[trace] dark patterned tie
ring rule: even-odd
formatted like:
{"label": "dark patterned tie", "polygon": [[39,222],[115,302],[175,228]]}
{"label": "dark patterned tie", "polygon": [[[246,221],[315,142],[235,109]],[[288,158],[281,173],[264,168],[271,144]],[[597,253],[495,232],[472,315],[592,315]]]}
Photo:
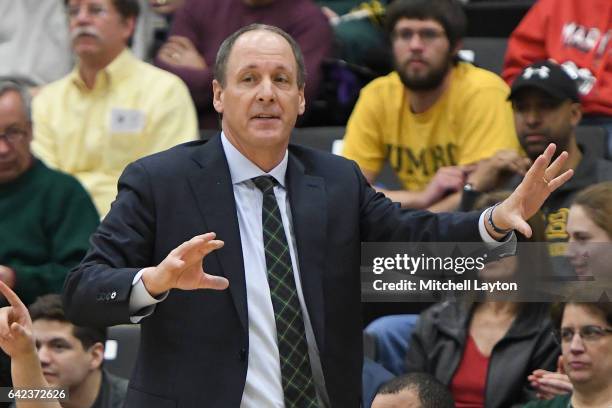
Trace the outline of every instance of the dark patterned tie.
{"label": "dark patterned tie", "polygon": [[309,359],[303,318],[295,283],[290,254],[280,212],[273,190],[276,180],[270,176],[261,176],[251,179],[263,194],[262,220],[264,245],[268,279],[276,324],[278,345],[280,356],[282,383],[286,408],[299,408],[318,407],[318,403]]}

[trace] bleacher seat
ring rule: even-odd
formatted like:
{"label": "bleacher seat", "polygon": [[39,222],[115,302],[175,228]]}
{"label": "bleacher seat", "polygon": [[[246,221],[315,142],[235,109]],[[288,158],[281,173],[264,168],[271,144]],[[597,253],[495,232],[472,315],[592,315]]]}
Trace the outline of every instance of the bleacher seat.
{"label": "bleacher seat", "polygon": [[341,126],[337,127],[334,126],[330,127],[307,127],[294,129],[290,141],[294,144],[302,145],[320,150],[331,152],[335,141],[343,138],[345,132],[345,128]]}
{"label": "bleacher seat", "polygon": [[[473,63],[477,66],[496,73],[500,75],[502,71],[503,62],[508,42],[506,38],[486,37],[467,37],[464,40],[462,49],[459,54],[463,59]],[[471,53],[471,59],[469,57]]]}
{"label": "bleacher seat", "polygon": [[[291,140],[292,143],[339,154],[341,150],[340,144],[345,132],[345,127],[307,127],[294,129]],[[401,186],[397,177],[388,163],[386,162],[377,179],[376,184],[388,189],[399,189]]]}
{"label": "bleacher seat", "polygon": [[609,150],[609,144],[607,132],[604,128],[597,126],[589,126],[579,125],[576,130],[576,138],[578,143],[583,145],[593,154],[597,157],[604,158],[610,160],[612,156]]}
{"label": "bleacher seat", "polygon": [[467,32],[467,36],[472,37],[498,37],[507,38],[516,27],[536,0],[515,0],[511,1],[503,0],[488,0],[486,1],[471,1],[464,6],[468,22]]}
{"label": "bleacher seat", "polygon": [[105,349],[104,366],[109,372],[124,378],[130,378],[139,348],[140,338],[140,325],[118,325],[109,327]]}

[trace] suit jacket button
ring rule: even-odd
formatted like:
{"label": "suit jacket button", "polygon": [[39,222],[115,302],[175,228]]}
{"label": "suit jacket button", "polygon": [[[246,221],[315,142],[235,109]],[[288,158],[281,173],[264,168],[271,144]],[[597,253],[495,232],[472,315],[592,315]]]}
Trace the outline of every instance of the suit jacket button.
{"label": "suit jacket button", "polygon": [[242,348],[239,352],[239,359],[242,361],[246,361],[247,356],[247,352],[246,348]]}
{"label": "suit jacket button", "polygon": [[113,291],[110,296],[111,299],[115,299],[116,297],[116,291]]}

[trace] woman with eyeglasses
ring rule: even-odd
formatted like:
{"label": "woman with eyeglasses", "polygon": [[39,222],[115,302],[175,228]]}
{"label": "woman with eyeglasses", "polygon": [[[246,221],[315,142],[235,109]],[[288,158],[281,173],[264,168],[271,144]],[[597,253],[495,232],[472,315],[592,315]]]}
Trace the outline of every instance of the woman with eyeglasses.
{"label": "woman with eyeglasses", "polygon": [[612,302],[595,302],[587,303],[571,302],[561,305],[553,311],[553,320],[557,329],[554,334],[562,349],[562,370],[567,376],[573,387],[573,393],[558,396],[550,400],[527,403],[526,408],[612,408]]}

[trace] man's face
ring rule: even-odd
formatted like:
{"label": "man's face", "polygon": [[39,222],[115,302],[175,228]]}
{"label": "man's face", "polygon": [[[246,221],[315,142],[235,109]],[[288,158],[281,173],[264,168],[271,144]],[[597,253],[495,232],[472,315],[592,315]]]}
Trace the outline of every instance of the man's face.
{"label": "man's face", "polygon": [[69,25],[74,51],[79,57],[105,60],[116,56],[123,50],[134,29],[134,18],[124,19],[117,11],[111,0],[70,0],[67,6],[69,21]]}
{"label": "man's face", "polygon": [[559,154],[568,148],[574,136],[574,130],[581,118],[580,105],[569,100],[561,101],[536,88],[526,88],[518,93],[512,101],[516,128],[520,143],[530,159],[535,160],[546,148],[551,143],[555,143]]}
{"label": "man's face", "polygon": [[452,65],[452,52],[449,41],[441,24],[434,20],[428,19],[424,20],[401,18],[395,25],[392,35],[392,39],[395,67],[405,87],[413,91],[423,90],[431,90],[440,86]]}
{"label": "man's face", "polygon": [[80,340],[73,335],[73,325],[66,322],[42,319],[33,321],[33,333],[44,376],[47,381],[51,386],[65,388],[69,390],[78,388],[94,371],[98,370],[102,362],[103,354],[103,347],[99,342],[85,351]]}
{"label": "man's face", "polygon": [[23,107],[20,95],[15,91],[6,91],[0,98],[0,136],[0,169],[0,184],[9,182],[14,180],[26,171],[30,166],[32,162],[32,156],[30,150],[30,143],[32,139],[31,125],[26,118]]}
{"label": "man's face", "polygon": [[225,87],[217,81],[213,81],[214,105],[216,111],[223,114],[222,125],[225,135],[236,148],[248,158],[257,157],[262,154],[283,155],[288,144],[289,138],[298,116],[304,112],[305,106],[304,89],[297,86],[297,65],[291,47],[283,37],[265,30],[257,30],[245,33],[237,39],[228,59],[225,77]]}
{"label": "man's face", "polygon": [[418,394],[412,389],[402,389],[399,393],[385,394],[377,394],[371,406],[373,408],[423,408]]}

